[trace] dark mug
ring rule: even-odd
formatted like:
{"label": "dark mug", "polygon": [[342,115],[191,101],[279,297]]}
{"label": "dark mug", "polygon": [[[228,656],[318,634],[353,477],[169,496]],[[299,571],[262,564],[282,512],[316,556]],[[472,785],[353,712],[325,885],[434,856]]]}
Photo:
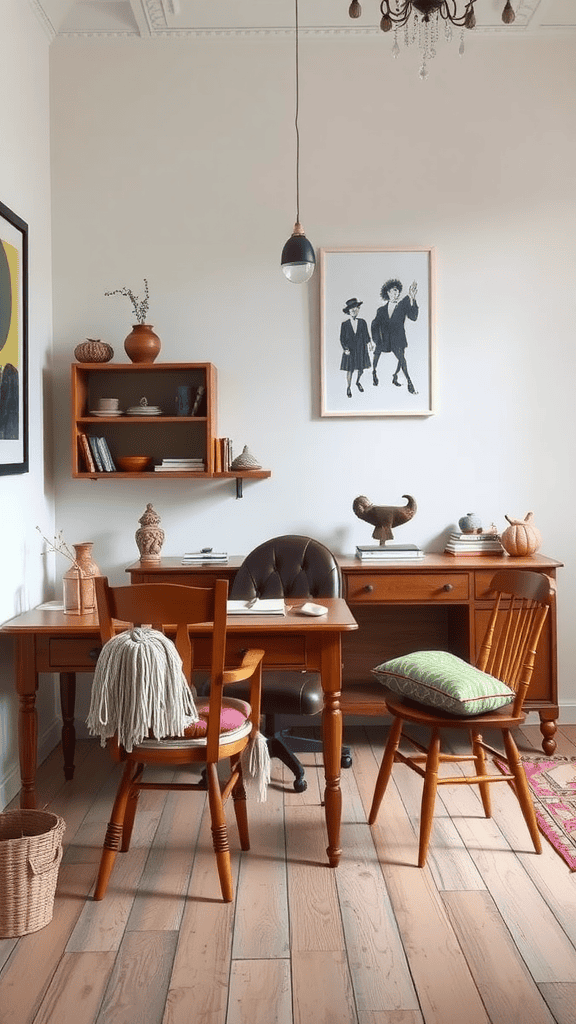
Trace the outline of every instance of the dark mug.
{"label": "dark mug", "polygon": [[192,389],[191,386],[186,385],[182,385],[177,388],[176,404],[177,416],[190,416],[191,412]]}

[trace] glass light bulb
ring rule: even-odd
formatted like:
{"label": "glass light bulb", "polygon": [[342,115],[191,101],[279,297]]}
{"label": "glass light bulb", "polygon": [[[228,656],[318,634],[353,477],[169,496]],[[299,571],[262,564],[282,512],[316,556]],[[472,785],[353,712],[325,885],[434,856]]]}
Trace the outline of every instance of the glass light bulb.
{"label": "glass light bulb", "polygon": [[306,262],[296,263],[282,264],[282,270],[287,279],[293,283],[300,284],[304,283],[310,279],[315,269],[315,263]]}

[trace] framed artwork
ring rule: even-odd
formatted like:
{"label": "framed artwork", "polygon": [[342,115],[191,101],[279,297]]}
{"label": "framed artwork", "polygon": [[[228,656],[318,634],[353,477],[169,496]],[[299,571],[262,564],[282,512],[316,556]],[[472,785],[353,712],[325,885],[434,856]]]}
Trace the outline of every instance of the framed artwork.
{"label": "framed artwork", "polygon": [[321,417],[431,416],[434,412],[435,370],[433,329],[434,323],[434,249],[419,247],[415,248],[324,248],[320,250],[321,386]]}
{"label": "framed artwork", "polygon": [[0,475],[28,473],[28,224],[0,202]]}

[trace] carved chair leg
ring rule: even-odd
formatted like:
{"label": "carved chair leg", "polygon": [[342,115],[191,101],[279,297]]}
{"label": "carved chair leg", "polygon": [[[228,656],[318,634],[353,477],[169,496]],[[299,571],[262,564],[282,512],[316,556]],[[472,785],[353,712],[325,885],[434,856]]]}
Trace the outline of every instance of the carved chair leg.
{"label": "carved chair leg", "polygon": [[209,762],[206,766],[213,846],[215,852],[223,902],[232,902],[234,896],[229,843],[219,780],[217,770],[217,765]]}
{"label": "carved chair leg", "polygon": [[244,852],[250,849],[250,843],[247,808],[247,798],[246,793],[240,760],[240,755],[236,755],[231,761],[231,767],[233,771],[238,771],[238,779],[232,791],[233,803],[239,835],[241,848]]}
{"label": "carved chair leg", "polygon": [[438,730],[434,728],[430,741],[426,763],[426,769],[422,797],[418,864],[421,868],[425,866],[430,836],[432,828],[440,758],[440,736]]}
{"label": "carved chair leg", "polygon": [[139,763],[132,777],[132,786],[127,803],[124,818],[121,851],[126,853],[129,849],[140,793],[140,789],[135,788],[135,784],[141,779],[145,765]]}
{"label": "carved chair leg", "polygon": [[102,900],[106,892],[110,876],[113,868],[117,853],[121,846],[127,802],[130,794],[134,766],[128,761],[122,776],[113,807],[104,842],[100,865],[94,895],[96,901]]}
{"label": "carved chair leg", "polygon": [[503,737],[509,769],[514,776],[515,791],[535,849],[536,853],[542,853],[542,845],[535,812],[531,795],[519,752],[511,733],[509,730],[502,730]]}
{"label": "carved chair leg", "polygon": [[[486,774],[486,762],[484,749],[481,745],[482,737],[478,730],[471,729],[470,734],[476,772],[478,776]],[[486,818],[491,818],[491,799],[489,789],[490,783],[484,782],[479,784],[479,789]]]}
{"label": "carved chair leg", "polygon": [[402,730],[403,723],[401,718],[396,717],[392,723],[387,744],[385,749],[376,783],[372,804],[368,819],[370,825],[374,824],[390,777]]}

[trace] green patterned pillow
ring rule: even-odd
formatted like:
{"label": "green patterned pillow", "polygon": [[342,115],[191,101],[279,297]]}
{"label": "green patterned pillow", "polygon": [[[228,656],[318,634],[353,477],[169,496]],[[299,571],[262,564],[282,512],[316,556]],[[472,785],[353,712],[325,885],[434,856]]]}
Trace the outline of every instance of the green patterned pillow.
{"label": "green patterned pillow", "polygon": [[494,710],[513,701],[515,694],[508,686],[496,678],[474,667],[453,654],[442,651],[421,651],[389,660],[371,670],[383,685],[394,692],[407,697],[419,703],[432,706],[454,714],[463,715],[474,715]]}

